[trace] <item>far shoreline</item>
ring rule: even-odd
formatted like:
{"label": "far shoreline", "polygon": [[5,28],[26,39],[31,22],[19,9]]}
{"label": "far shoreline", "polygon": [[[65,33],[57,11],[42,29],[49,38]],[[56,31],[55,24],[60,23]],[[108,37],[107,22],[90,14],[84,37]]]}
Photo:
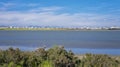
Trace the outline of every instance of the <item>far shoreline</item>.
{"label": "far shoreline", "polygon": [[79,29],[73,28],[75,29],[69,28],[0,28],[0,31],[120,31],[119,29]]}

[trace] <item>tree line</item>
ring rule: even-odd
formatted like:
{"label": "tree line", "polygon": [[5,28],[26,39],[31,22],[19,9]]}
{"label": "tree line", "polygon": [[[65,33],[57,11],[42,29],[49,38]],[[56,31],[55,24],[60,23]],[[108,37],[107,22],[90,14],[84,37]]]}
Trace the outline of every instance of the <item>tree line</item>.
{"label": "tree line", "polygon": [[107,55],[89,54],[85,54],[82,59],[79,58],[75,56],[75,55],[72,51],[68,51],[63,47],[59,47],[58,46],[48,49],[43,48],[39,48],[33,51],[22,51],[18,48],[15,49],[11,47],[11,48],[4,50],[0,50],[0,67],[120,67],[120,62],[118,57],[117,59],[112,57],[111,57]]}

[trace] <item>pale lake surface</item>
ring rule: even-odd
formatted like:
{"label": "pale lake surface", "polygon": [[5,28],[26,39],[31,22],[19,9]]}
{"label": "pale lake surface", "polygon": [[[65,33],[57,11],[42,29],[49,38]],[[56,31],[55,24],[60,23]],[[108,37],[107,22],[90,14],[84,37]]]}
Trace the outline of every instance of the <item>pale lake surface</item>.
{"label": "pale lake surface", "polygon": [[35,50],[37,48],[45,46],[48,48],[58,45],[62,45],[68,50],[72,50],[74,53],[79,54],[89,53],[102,54],[119,55],[120,55],[120,31],[115,30],[113,31],[9,31],[1,30],[0,33],[0,48],[3,49],[7,49],[9,47],[19,48],[23,50]]}

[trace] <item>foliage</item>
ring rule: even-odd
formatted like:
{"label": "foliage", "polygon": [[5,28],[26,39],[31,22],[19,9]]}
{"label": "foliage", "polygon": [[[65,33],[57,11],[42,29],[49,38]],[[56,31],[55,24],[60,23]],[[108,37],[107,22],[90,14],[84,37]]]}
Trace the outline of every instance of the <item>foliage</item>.
{"label": "foliage", "polygon": [[82,59],[82,63],[80,64],[83,64],[88,67],[118,67],[118,63],[119,64],[118,60],[114,59],[115,58],[110,57],[107,55],[100,55],[90,54],[86,54],[84,58]]}
{"label": "foliage", "polygon": [[0,67],[120,67],[119,59],[114,58],[107,55],[90,54],[86,54],[82,59],[80,59],[77,57],[75,57],[74,53],[71,51],[67,51],[63,48],[65,47],[59,47],[57,46],[46,50],[45,48],[40,48],[34,51],[22,51],[17,48],[16,49],[10,48],[6,50],[0,50]]}

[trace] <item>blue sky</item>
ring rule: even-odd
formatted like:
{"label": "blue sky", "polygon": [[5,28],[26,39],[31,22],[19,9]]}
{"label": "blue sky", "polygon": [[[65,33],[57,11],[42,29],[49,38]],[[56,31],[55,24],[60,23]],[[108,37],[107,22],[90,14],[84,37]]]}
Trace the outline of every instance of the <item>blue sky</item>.
{"label": "blue sky", "polygon": [[4,25],[21,26],[25,26],[34,25],[43,26],[41,25],[48,26],[120,26],[120,4],[120,0],[0,0],[0,25]]}

